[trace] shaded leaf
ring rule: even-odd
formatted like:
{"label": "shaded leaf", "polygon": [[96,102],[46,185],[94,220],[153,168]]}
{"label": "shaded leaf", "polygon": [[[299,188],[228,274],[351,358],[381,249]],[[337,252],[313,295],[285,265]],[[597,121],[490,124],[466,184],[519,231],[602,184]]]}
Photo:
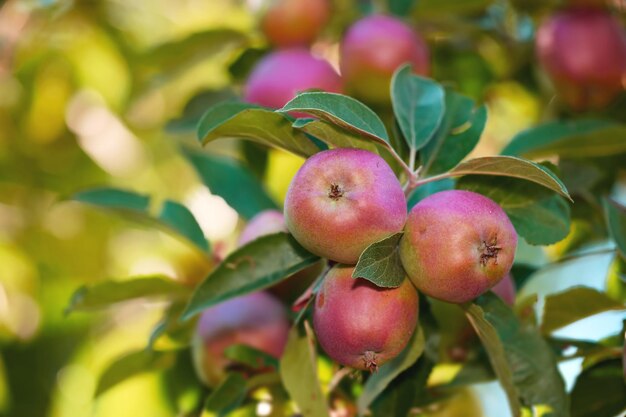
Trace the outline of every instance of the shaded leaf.
{"label": "shaded leaf", "polygon": [[98,382],[95,394],[96,398],[118,384],[132,377],[143,373],[166,369],[174,365],[176,361],[176,353],[173,351],[164,351],[138,350],[127,354],[115,360],[102,374]]}
{"label": "shaded leaf", "polygon": [[407,275],[401,263],[399,252],[399,243],[403,233],[400,232],[373,243],[366,248],[360,256],[356,266],[351,277],[358,279],[365,279],[380,287],[391,288],[400,286]]}
{"label": "shaded leaf", "polygon": [[588,119],[586,120],[576,120],[558,121],[549,123],[523,131],[515,136],[502,152],[503,155],[522,156],[534,158],[542,156],[559,155],[563,157],[583,157],[606,156],[626,152],[626,142],[623,138],[626,134],[626,126],[608,120]]}
{"label": "shaded leaf", "polygon": [[626,387],[622,370],[622,362],[619,358],[614,360],[605,361],[583,371],[577,378],[571,394],[571,417],[585,417],[616,416],[623,412],[626,408]]}
{"label": "shaded leaf", "polygon": [[400,16],[406,16],[413,8],[415,6],[416,0],[387,0],[389,12],[395,15]]}
{"label": "shaded leaf", "polygon": [[303,157],[308,157],[319,151],[318,147],[302,133],[292,127],[290,119],[279,113],[249,103],[233,102],[224,102],[216,105],[208,109],[200,121],[197,130],[198,139],[204,144],[220,138],[237,138],[251,140],[267,146],[277,147]]}
{"label": "shaded leaf", "polygon": [[571,198],[565,186],[559,178],[549,169],[539,164],[526,160],[518,158],[505,156],[496,156],[492,157],[483,157],[469,160],[461,163],[451,170],[449,174],[456,175],[483,175],[504,176],[513,178],[517,178],[533,182],[554,191],[571,200]]}
{"label": "shaded leaf", "polygon": [[407,65],[397,70],[394,74],[391,83],[391,95],[394,113],[399,126],[410,149],[414,151],[421,149],[433,136],[441,123],[445,110],[444,90],[442,86],[434,81],[413,74],[411,66]]}
{"label": "shaded leaf", "polygon": [[291,329],[286,347],[280,362],[280,374],[283,384],[290,396],[297,404],[300,414],[304,417],[328,417],[329,413],[324,395],[321,389],[318,377],[314,335],[307,322],[305,322],[305,330],[301,331],[296,325]]}
{"label": "shaded leaf", "polygon": [[594,289],[585,287],[575,287],[563,292],[547,296],[545,301],[543,318],[541,328],[544,333],[549,333],[555,330],[582,319],[605,311],[614,310],[626,310],[626,305],[609,297],[605,294]]}
{"label": "shaded leaf", "polygon": [[160,275],[139,277],[121,281],[107,281],[88,286],[84,286],[75,291],[65,311],[66,314],[75,311],[81,311],[90,310],[107,307],[115,303],[139,298],[154,297],[168,297],[172,298],[187,294],[190,290],[170,278]]}
{"label": "shaded leaf", "polygon": [[415,331],[404,350],[395,358],[380,367],[377,372],[370,376],[364,385],[363,391],[359,397],[357,402],[359,414],[362,415],[366,412],[371,403],[379,396],[396,377],[414,364],[422,354],[424,350],[425,342],[424,335],[420,326]]}
{"label": "shaded leaf", "polygon": [[209,417],[224,417],[241,405],[245,399],[247,391],[246,380],[240,373],[229,373],[226,377],[220,384],[208,397],[205,402],[203,409],[203,416]]}
{"label": "shaded leaf", "polygon": [[471,152],[477,143],[485,126],[487,115],[487,108],[483,105],[475,109],[473,100],[448,89],[445,93],[445,114],[434,137],[421,149],[422,175],[431,175],[445,172],[452,168],[460,162]]}
{"label": "shaded leaf", "polygon": [[457,188],[479,193],[491,199],[500,205],[509,217],[515,228],[517,233],[529,243],[535,245],[544,245],[556,243],[568,235],[570,227],[570,207],[563,198],[534,183],[514,178],[478,176],[471,176],[463,177],[457,181]]}
{"label": "shaded leaf", "polygon": [[268,195],[261,183],[246,167],[231,159],[209,154],[198,149],[193,149],[184,145],[181,149],[183,154],[194,167],[203,183],[208,187],[213,194],[220,196],[243,217],[248,220],[260,212],[269,209],[277,209],[276,205]]}
{"label": "shaded leaf", "polygon": [[291,235],[284,233],[279,233],[261,237],[238,249],[227,257],[194,291],[183,315],[183,319],[187,319],[207,308],[223,301],[269,287],[287,278],[293,274],[317,262],[321,258],[306,251]]}
{"label": "shaded leaf", "polygon": [[336,93],[318,92],[305,92],[298,95],[284,106],[279,112],[287,112],[291,111],[304,112],[311,114],[335,124],[355,133],[365,135],[379,141],[389,142],[388,134],[384,125],[380,118],[368,107],[362,103],[348,96]]}
{"label": "shaded leaf", "polygon": [[261,369],[271,367],[278,369],[279,364],[277,359],[271,355],[267,353],[244,344],[236,344],[228,347],[225,351],[225,357],[235,362],[240,363],[255,369]]}
{"label": "shaded leaf", "polygon": [[427,183],[422,185],[417,188],[411,193],[407,199],[407,206],[409,211],[419,202],[425,198],[431,195],[442,191],[451,190],[455,188],[455,180],[449,178],[445,178],[440,180]]}
{"label": "shaded leaf", "polygon": [[139,194],[129,191],[112,188],[97,188],[77,193],[72,198],[73,200],[94,205],[103,208],[116,210],[134,219],[152,226],[160,227],[169,232],[174,232],[205,252],[209,252],[209,245],[198,223],[188,208],[177,202],[169,200],[164,201],[157,214],[153,215],[150,210],[151,200],[149,196]]}
{"label": "shaded leaf", "polygon": [[626,259],[626,207],[622,206],[612,199],[605,199],[604,205],[608,229],[611,236],[615,241],[618,249],[623,259]]}

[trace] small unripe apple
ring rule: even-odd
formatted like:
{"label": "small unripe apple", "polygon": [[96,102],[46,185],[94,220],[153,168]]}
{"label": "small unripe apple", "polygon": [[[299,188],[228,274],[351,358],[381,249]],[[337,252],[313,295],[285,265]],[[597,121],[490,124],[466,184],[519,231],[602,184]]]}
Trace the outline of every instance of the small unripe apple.
{"label": "small unripe apple", "polygon": [[543,23],[537,31],[536,44],[537,55],[541,64],[553,81],[557,92],[568,105],[577,110],[601,108],[607,105],[626,87],[626,34],[619,21],[606,10],[590,7],[564,10],[553,15]]}
{"label": "small unripe apple", "polygon": [[287,339],[290,326],[285,309],[281,303],[272,296],[264,292],[257,292],[228,300],[205,310],[200,317],[192,342],[192,354],[196,370],[201,380],[209,386],[213,386],[219,383],[230,361],[225,356],[225,350],[232,345],[243,344],[265,352],[276,357],[282,355]]}
{"label": "small unripe apple", "polygon": [[273,0],[263,17],[261,23],[261,29],[270,42],[274,45],[281,47],[299,46],[310,44],[317,36],[330,18],[330,5],[329,0]]}
{"label": "small unripe apple", "polygon": [[288,189],[285,201],[285,217],[288,229],[300,244],[313,253],[340,263],[356,264],[360,255],[367,246],[390,235],[401,231],[405,223],[407,215],[406,201],[402,187],[392,170],[380,156],[365,150],[343,148],[319,152],[308,159],[294,177]]}
{"label": "small unripe apple", "polygon": [[400,66],[406,63],[412,64],[415,73],[425,75],[429,74],[430,64],[428,47],[422,37],[409,26],[397,18],[381,15],[372,15],[358,21],[349,28],[341,43],[340,50],[340,69],[348,91],[357,97],[375,104],[384,104],[390,102],[390,81],[395,70]]}
{"label": "small unripe apple", "polygon": [[341,92],[341,80],[339,76],[327,61],[315,57],[307,50],[303,48],[291,48],[270,53],[257,64],[248,78],[244,94],[245,101],[271,108],[277,109],[282,107],[300,92],[311,89],[315,89],[337,93]]}
{"label": "small unripe apple", "polygon": [[375,371],[378,367],[396,356],[403,350],[416,327],[418,319],[418,306],[419,298],[417,292],[409,280],[405,279],[398,288],[381,288],[362,278],[352,279],[354,267],[343,265],[336,265],[328,273],[316,297],[313,318],[315,332],[324,351],[333,359],[342,364],[357,369]]}
{"label": "small unripe apple", "polygon": [[[291,303],[297,299],[313,282],[322,272],[324,266],[324,262],[320,261],[294,274],[266,290],[287,303]],[[284,219],[283,213],[277,210],[265,210],[252,218],[248,223],[240,235],[238,242],[238,246],[242,246],[262,236],[282,232],[287,232],[287,228]]]}
{"label": "small unripe apple", "polygon": [[413,207],[409,215],[400,245],[401,261],[408,275],[419,291],[434,298],[453,303],[464,303],[476,298],[497,284],[511,269],[517,244],[517,235],[513,226],[506,214],[499,205],[489,198],[473,192],[461,190],[452,190],[436,193],[426,198]]}

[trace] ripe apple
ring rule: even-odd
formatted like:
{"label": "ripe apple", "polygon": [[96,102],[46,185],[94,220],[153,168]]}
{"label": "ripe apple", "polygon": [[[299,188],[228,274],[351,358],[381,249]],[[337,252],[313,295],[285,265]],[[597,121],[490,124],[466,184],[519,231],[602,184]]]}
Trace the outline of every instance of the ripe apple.
{"label": "ripe apple", "polygon": [[329,19],[331,10],[329,0],[273,0],[261,20],[261,29],[270,42],[274,45],[281,47],[301,46],[310,44],[317,36]]}

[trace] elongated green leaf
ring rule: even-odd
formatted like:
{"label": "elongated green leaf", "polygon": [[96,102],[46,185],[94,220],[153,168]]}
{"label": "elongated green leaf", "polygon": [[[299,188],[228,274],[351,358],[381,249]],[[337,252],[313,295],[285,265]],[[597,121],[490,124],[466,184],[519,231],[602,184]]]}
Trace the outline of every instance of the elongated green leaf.
{"label": "elongated green leaf", "polygon": [[[519,402],[512,398],[516,391],[523,404],[528,407],[537,406],[544,406],[549,408],[554,417],[569,417],[569,401],[562,378],[557,368],[557,362],[548,343],[533,328],[524,326],[518,320],[514,314],[501,299],[492,293],[488,293],[475,300],[475,303],[466,308],[466,313],[480,336],[493,364],[494,370],[506,388],[515,415],[519,415]],[[502,360],[502,349],[506,360]]]}
{"label": "elongated green leaf", "polygon": [[398,171],[398,160],[401,159],[389,143],[382,140],[373,140],[369,138],[350,131],[332,123],[317,119],[299,119],[294,122],[294,127],[315,137],[333,147],[338,148],[354,148],[363,149],[378,154],[385,159],[388,164],[396,171]]}
{"label": "elongated green leaf", "polygon": [[169,121],[164,129],[168,132],[174,134],[181,133],[195,133],[198,124],[206,109],[221,102],[228,101],[232,101],[236,99],[236,95],[234,91],[229,88],[218,90],[205,90],[198,93],[188,101],[183,110],[182,114],[178,117]]}
{"label": "elongated green leaf", "polygon": [[394,359],[380,367],[378,371],[369,378],[365,384],[362,392],[357,401],[359,415],[364,415],[370,405],[385,389],[396,377],[414,364],[422,354],[424,350],[425,342],[424,335],[421,327],[417,327],[406,348]]}
{"label": "elongated green leaf", "polygon": [[564,199],[545,188],[531,182],[514,178],[481,176],[477,174],[463,177],[457,181],[457,188],[479,193],[493,200],[501,206],[509,217],[517,232],[521,236],[529,243],[535,245],[544,245],[556,243],[566,237],[570,228],[570,207]]}
{"label": "elongated green leaf", "polygon": [[440,180],[427,183],[417,188],[411,193],[407,199],[407,206],[409,211],[419,202],[425,198],[429,196],[438,192],[454,189],[456,184],[454,179],[449,178],[445,178]]}
{"label": "elongated green leaf", "polygon": [[280,374],[283,384],[290,396],[298,406],[299,414],[305,417],[328,417],[329,413],[324,395],[321,389],[318,377],[314,335],[306,321],[303,332],[296,325],[291,329],[286,347],[280,362]]}
{"label": "elongated green leaf", "polygon": [[179,347],[185,347],[189,346],[193,334],[196,330],[196,322],[192,320],[184,322],[181,321],[181,316],[184,310],[186,303],[186,299],[180,299],[170,304],[159,321],[152,329],[150,333],[147,345],[147,349],[153,349],[162,350],[173,345]]}
{"label": "elongated green leaf", "polygon": [[397,233],[370,245],[366,248],[360,256],[352,276],[354,278],[362,278],[371,282],[380,287],[391,288],[400,286],[407,275],[401,263],[399,252],[399,242],[403,233]]}
{"label": "elongated green leaf", "polygon": [[460,162],[470,153],[478,142],[485,125],[487,116],[487,108],[483,105],[475,109],[473,100],[447,89],[445,93],[445,114],[434,137],[421,149],[422,175],[431,175],[445,172],[452,168]]}
{"label": "elongated green leaf", "polygon": [[276,205],[269,196],[262,185],[247,168],[235,161],[230,159],[209,154],[200,150],[185,146],[181,148],[183,154],[195,169],[203,183],[208,186],[211,192],[220,196],[243,217],[248,220],[260,212],[269,209],[277,209]]}
{"label": "elongated green leaf", "polygon": [[183,319],[187,319],[205,309],[222,301],[269,287],[285,279],[291,275],[317,262],[320,258],[310,253],[300,246],[291,235],[284,233],[278,233],[261,237],[240,248],[227,257],[195,290],[183,315]]}
{"label": "elongated green leaf", "polygon": [[363,135],[386,142],[389,142],[388,134],[383,123],[377,115],[369,108],[362,103],[348,96],[334,93],[318,92],[305,92],[298,95],[284,106],[279,112],[287,112],[291,111],[304,112],[311,114],[335,124],[355,133]]}
{"label": "elongated green leaf", "polygon": [[623,366],[621,359],[614,359],[616,360],[605,361],[585,370],[578,376],[571,394],[571,417],[585,417],[616,416],[622,414],[626,407],[626,384],[624,383]]}
{"label": "elongated green leaf", "polygon": [[626,126],[608,120],[589,119],[585,120],[573,120],[552,122],[526,130],[515,136],[502,152],[503,155],[522,156],[534,158],[543,156],[558,155],[565,157],[583,157],[606,156],[626,152],[626,142],[623,138],[626,134]]}
{"label": "elongated green leaf", "polygon": [[431,80],[413,74],[411,67],[407,65],[402,67],[395,72],[391,84],[391,94],[394,114],[410,150],[416,151],[422,148],[432,137],[442,122],[445,111],[445,92],[441,85]]}
{"label": "elongated green leaf", "polygon": [[271,367],[278,369],[279,363],[277,359],[271,355],[247,345],[239,344],[228,347],[225,351],[225,356],[235,362],[244,364],[254,369],[261,369]]}
{"label": "elongated green leaf", "polygon": [[210,417],[225,417],[243,403],[247,392],[246,380],[244,376],[239,373],[234,372],[227,375],[225,379],[220,384],[209,396],[206,400],[203,409],[203,416]]}
{"label": "elongated green leaf", "polygon": [[222,138],[237,138],[251,140],[269,146],[278,147],[303,157],[308,157],[319,151],[318,147],[305,135],[292,127],[289,119],[281,114],[252,104],[236,102],[224,102],[211,107],[203,116],[198,126],[197,133],[198,139],[205,143]]}
{"label": "elongated green leaf", "polygon": [[189,289],[183,286],[172,279],[161,275],[139,277],[121,281],[107,281],[89,286],[84,286],[80,288],[73,294],[65,312],[69,313],[73,311],[83,311],[107,307],[115,303],[139,298],[150,297],[166,297],[175,298],[188,293]]}
{"label": "elongated green leaf", "polygon": [[544,312],[541,329],[545,333],[549,333],[555,330],[582,319],[605,311],[614,310],[626,310],[626,305],[609,297],[603,293],[591,288],[581,287],[575,287],[563,292],[548,296],[545,301]]}
{"label": "elongated green leaf", "polygon": [[97,188],[75,194],[71,199],[103,208],[115,210],[136,220],[152,226],[160,227],[169,232],[174,232],[205,252],[209,251],[209,245],[197,221],[186,207],[177,202],[166,200],[156,215],[152,215],[150,211],[151,197],[128,191],[112,188]]}
{"label": "elongated green leaf", "polygon": [[461,163],[451,170],[449,174],[456,175],[486,175],[503,176],[522,179],[533,182],[556,192],[568,199],[572,200],[565,186],[561,180],[549,169],[539,164],[526,160],[518,158],[505,156],[495,156],[493,157],[483,157],[469,160]]}
{"label": "elongated green leaf", "polygon": [[612,199],[606,199],[604,202],[605,211],[609,233],[616,243],[619,251],[624,260],[626,257],[626,207],[622,206]]}
{"label": "elongated green leaf", "polygon": [[118,384],[132,377],[143,373],[166,369],[172,367],[176,360],[176,352],[172,351],[137,350],[129,353],[115,360],[103,373],[99,379],[95,394],[96,398]]}

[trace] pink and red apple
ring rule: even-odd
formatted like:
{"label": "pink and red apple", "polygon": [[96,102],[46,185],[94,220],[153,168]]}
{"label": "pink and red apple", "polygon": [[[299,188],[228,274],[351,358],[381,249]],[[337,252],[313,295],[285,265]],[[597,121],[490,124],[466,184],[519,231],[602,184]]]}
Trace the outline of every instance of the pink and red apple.
{"label": "pink and red apple", "polygon": [[281,47],[286,47],[308,45],[316,38],[330,18],[331,9],[330,6],[330,0],[273,0],[261,20],[261,28],[264,34],[273,45]]}

